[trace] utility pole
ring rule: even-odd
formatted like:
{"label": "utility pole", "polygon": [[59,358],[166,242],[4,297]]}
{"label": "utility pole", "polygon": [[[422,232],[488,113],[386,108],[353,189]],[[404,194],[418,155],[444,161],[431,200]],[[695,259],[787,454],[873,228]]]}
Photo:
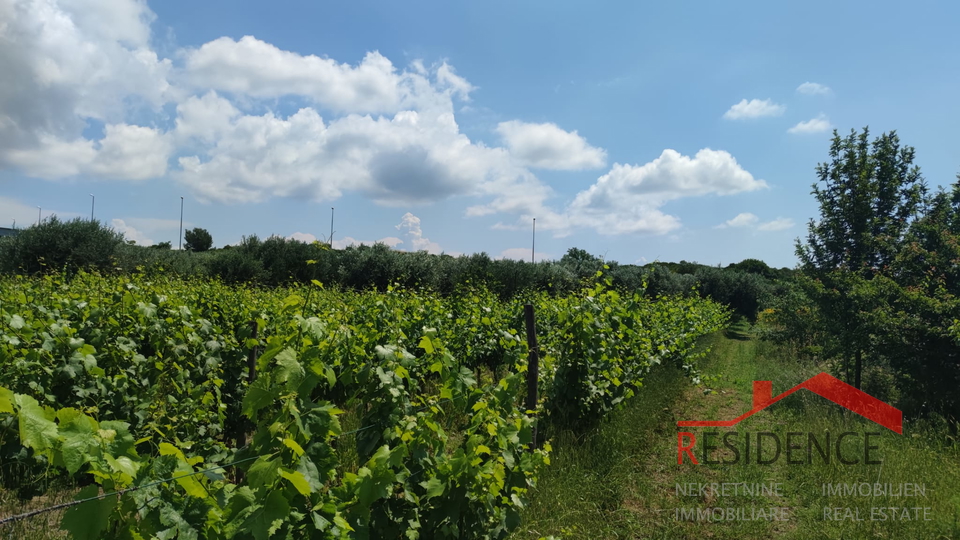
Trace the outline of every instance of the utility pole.
{"label": "utility pole", "polygon": [[94,212],[95,198],[93,194],[90,194],[92,200],[91,203],[91,221],[94,221]]}
{"label": "utility pole", "polygon": [[37,206],[38,210],[38,220],[37,225],[39,226],[41,222],[41,214],[42,210],[40,206]]}
{"label": "utility pole", "polygon": [[181,201],[180,224],[180,232],[179,237],[178,250],[182,250],[183,228],[183,201],[185,197],[181,196]]}
{"label": "utility pole", "polygon": [[333,249],[333,235],[334,231],[333,226],[334,228],[334,207],[331,207],[331,219],[330,234],[329,238],[330,248]]}
{"label": "utility pole", "polygon": [[531,263],[535,263],[535,242],[536,218],[533,218],[533,237],[531,253]]}

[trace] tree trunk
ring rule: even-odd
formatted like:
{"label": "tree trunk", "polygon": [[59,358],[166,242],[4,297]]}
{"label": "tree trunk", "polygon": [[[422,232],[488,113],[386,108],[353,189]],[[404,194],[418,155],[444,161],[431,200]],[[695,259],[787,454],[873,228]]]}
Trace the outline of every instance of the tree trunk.
{"label": "tree trunk", "polygon": [[862,349],[858,348],[856,351],[855,360],[855,388],[861,389],[862,360]]}

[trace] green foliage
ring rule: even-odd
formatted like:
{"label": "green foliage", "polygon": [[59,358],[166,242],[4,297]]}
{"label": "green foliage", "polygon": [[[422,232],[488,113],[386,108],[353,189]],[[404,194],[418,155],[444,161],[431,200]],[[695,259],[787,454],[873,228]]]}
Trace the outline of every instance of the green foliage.
{"label": "green foliage", "polygon": [[[178,280],[147,273],[125,278],[80,274],[69,282],[53,275],[43,279],[3,278],[0,297],[0,423],[0,464],[34,464],[95,483],[77,497],[135,487],[139,489],[81,505],[65,514],[62,526],[77,537],[98,538],[501,538],[518,525],[520,512],[541,468],[549,463],[550,445],[531,447],[534,424],[611,411],[629,397],[653,364],[669,359],[695,371],[689,345],[722,322],[724,311],[716,304],[691,298],[681,302],[621,295],[602,282],[567,298],[538,293],[506,301],[484,288],[463,288],[452,298],[388,286],[384,292],[336,292],[320,284],[263,290],[226,286],[216,281]],[[527,345],[519,334],[523,301],[536,305],[542,357],[540,414],[524,410]],[[258,346],[256,382],[246,381],[247,352]],[[359,419],[359,429],[346,433],[339,423],[344,410]],[[582,381],[560,374],[576,363],[582,366]],[[354,446],[355,466],[341,461],[346,444]],[[5,486],[31,479],[0,476]],[[581,337],[585,346],[570,342],[572,332]],[[258,339],[252,338],[251,320],[257,321]],[[251,242],[232,251],[264,247]]]}
{"label": "green foliage", "polygon": [[886,271],[894,261],[910,225],[920,213],[926,188],[918,167],[912,165],[915,153],[913,147],[902,147],[895,132],[883,134],[870,143],[868,128],[857,134],[854,130],[844,139],[834,130],[828,161],[817,166],[818,183],[812,187],[820,206],[821,220],[811,220],[806,244],[797,240],[796,249],[804,273],[817,280],[819,285],[813,289],[811,297],[818,305],[827,325],[843,349],[843,363],[850,383],[860,388],[863,352],[869,347],[870,336],[860,315],[869,307],[857,302],[852,294],[853,288]]}
{"label": "green foliage", "polygon": [[61,221],[54,215],[39,224],[22,230],[16,236],[4,238],[0,245],[0,270],[11,273],[73,272],[84,268],[106,270],[113,268],[112,258],[119,246],[123,244],[123,235],[97,222],[77,218],[66,222]]}
{"label": "green foliage", "polygon": [[149,246],[150,248],[155,249],[165,250],[169,250],[173,247],[172,246],[171,242],[167,241],[163,242],[160,242],[160,243]]}
{"label": "green foliage", "polygon": [[705,267],[697,270],[694,276],[701,294],[715,301],[728,306],[736,313],[752,321],[755,320],[760,308],[768,302],[770,291],[769,282],[757,274],[736,270],[722,270],[718,268]]}
{"label": "green foliage", "polygon": [[200,228],[194,228],[184,232],[184,249],[188,251],[197,252],[202,252],[210,250],[213,245],[213,240],[211,235],[206,229]]}

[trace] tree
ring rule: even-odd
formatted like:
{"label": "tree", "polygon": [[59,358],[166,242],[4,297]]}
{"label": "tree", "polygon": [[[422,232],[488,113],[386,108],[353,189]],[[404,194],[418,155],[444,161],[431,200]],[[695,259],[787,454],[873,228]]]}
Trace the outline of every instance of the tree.
{"label": "tree", "polygon": [[150,246],[151,249],[167,250],[171,250],[172,246],[171,242],[167,241],[163,242],[161,242]]}
{"label": "tree", "polygon": [[200,228],[195,228],[186,231],[184,235],[185,245],[185,249],[189,251],[202,252],[211,249],[213,242],[212,237],[207,230]]}
{"label": "tree", "polygon": [[819,182],[813,185],[813,192],[820,205],[821,220],[810,220],[806,245],[797,239],[796,252],[801,262],[801,271],[819,284],[812,293],[843,349],[844,364],[849,375],[851,357],[855,358],[854,385],[860,389],[863,351],[869,346],[869,334],[865,329],[861,315],[869,311],[870,303],[864,304],[851,292],[861,289],[862,282],[886,271],[894,260],[906,233],[920,211],[927,190],[918,167],[913,165],[915,152],[912,147],[902,146],[895,132],[885,133],[870,143],[868,127],[859,134],[854,130],[844,139],[834,130],[828,162],[819,164],[816,169]]}

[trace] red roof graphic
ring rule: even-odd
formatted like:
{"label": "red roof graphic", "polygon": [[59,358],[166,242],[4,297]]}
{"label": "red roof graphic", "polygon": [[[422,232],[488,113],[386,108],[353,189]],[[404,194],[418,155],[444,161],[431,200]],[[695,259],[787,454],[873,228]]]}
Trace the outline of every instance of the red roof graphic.
{"label": "red roof graphic", "polygon": [[772,381],[754,381],[753,390],[753,409],[734,419],[725,421],[678,421],[677,425],[681,427],[730,427],[801,389],[806,389],[897,433],[902,435],[902,411],[826,373],[821,373],[777,396],[772,398]]}

